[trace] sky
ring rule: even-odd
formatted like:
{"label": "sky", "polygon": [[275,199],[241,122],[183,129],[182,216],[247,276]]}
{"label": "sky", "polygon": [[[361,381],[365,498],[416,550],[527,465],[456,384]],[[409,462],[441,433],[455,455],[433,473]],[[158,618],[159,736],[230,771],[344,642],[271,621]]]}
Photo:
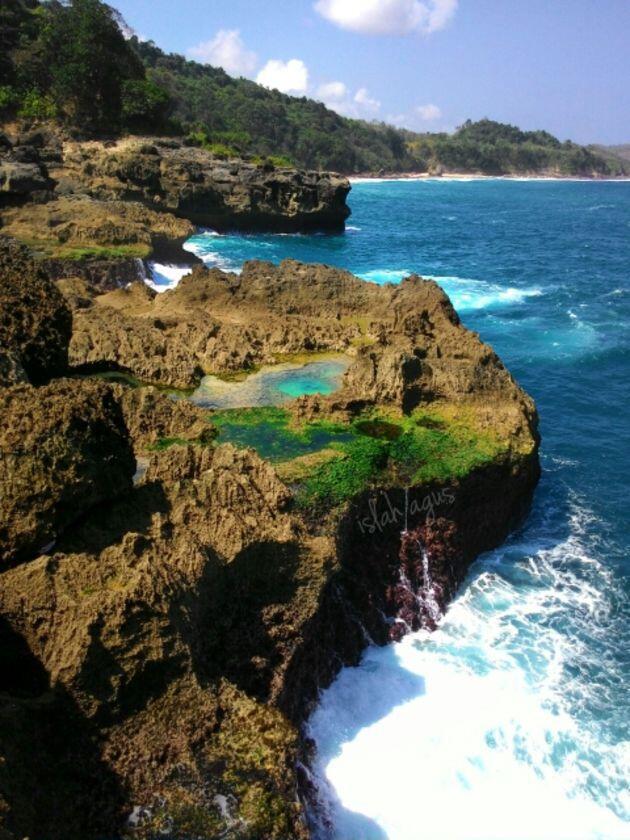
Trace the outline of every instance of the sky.
{"label": "sky", "polygon": [[466,120],[487,117],[529,129],[545,129],[564,140],[613,144],[630,142],[630,0],[265,0],[110,0],[140,37],[152,40],[166,51],[177,52],[289,93],[314,97],[344,115],[384,121],[421,131],[451,131]]}

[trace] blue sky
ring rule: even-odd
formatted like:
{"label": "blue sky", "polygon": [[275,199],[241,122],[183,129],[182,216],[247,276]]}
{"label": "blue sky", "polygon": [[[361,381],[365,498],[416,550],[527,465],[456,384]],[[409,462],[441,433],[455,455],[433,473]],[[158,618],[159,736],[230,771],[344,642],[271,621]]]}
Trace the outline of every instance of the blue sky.
{"label": "blue sky", "polygon": [[288,92],[318,98],[340,112],[369,119],[380,119],[420,130],[451,130],[467,118],[490,117],[529,129],[545,128],[565,140],[612,143],[630,142],[630,0],[376,0],[176,0],[112,0],[138,35],[154,40],[162,48],[225,67],[233,75],[244,75]]}

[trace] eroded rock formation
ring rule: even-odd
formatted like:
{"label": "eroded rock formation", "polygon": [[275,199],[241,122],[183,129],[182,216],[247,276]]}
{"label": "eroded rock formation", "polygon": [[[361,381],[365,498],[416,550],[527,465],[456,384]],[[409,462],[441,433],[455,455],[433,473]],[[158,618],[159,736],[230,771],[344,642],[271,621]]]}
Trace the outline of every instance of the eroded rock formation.
{"label": "eroded rock formation", "polygon": [[295,231],[306,230],[341,230],[350,212],[345,202],[350,186],[346,178],[329,173],[280,168],[270,165],[218,160],[202,149],[185,146],[175,141],[150,140],[125,140],[117,144],[65,144],[63,166],[51,172],[64,192],[79,191],[103,199],[139,200],[161,210],[174,213],[201,225],[224,229]]}
{"label": "eroded rock formation", "polygon": [[66,372],[68,360],[68,348],[71,332],[71,313],[62,296],[50,279],[33,260],[28,251],[13,240],[0,235],[0,386],[26,381],[41,383]]}
{"label": "eroded rock formation", "polygon": [[[353,356],[341,390],[327,398],[303,397],[289,408],[296,423],[315,417],[343,422],[381,410],[402,424],[452,423],[465,447],[482,440],[481,458],[451,461],[450,471],[427,479],[404,477],[395,463],[382,465],[369,482],[342,503],[310,509],[298,505],[299,480],[281,481],[277,470],[251,450],[215,443],[211,416],[155,389],[64,378],[39,387],[24,383],[0,390],[3,414],[0,462],[3,558],[9,564],[0,572],[0,640],[4,657],[0,701],[0,829],[9,840],[100,840],[104,837],[302,840],[309,836],[298,797],[306,777],[296,768],[309,757],[299,729],[318,692],[344,664],[357,663],[368,638],[383,644],[411,628],[433,625],[478,553],[498,545],[526,512],[538,477],[536,410],[491,349],[463,327],[445,295],[435,284],[413,277],[396,287],[375,287],[336,269],[288,263],[249,263],[240,277],[199,268],[174,291],[157,296],[141,283],[100,296],[84,279],[66,278],[58,283],[73,309],[74,326],[70,354],[74,364],[123,367],[141,378],[167,384],[192,384],[203,370],[235,370],[292,353],[334,348]],[[144,476],[131,485],[136,455],[149,459]],[[424,470],[437,455],[427,450],[413,463]],[[439,412],[440,421],[413,411],[424,404]]]}
{"label": "eroded rock formation", "polygon": [[[139,210],[126,212],[123,227],[103,209],[103,204],[121,203],[141,204],[165,216],[165,226],[173,227],[172,214],[195,224],[224,229],[268,230],[275,231],[342,230],[350,211],[345,201],[351,186],[346,178],[330,173],[276,167],[269,163],[249,163],[242,160],[223,160],[202,149],[189,146],[178,140],[154,138],[130,138],[116,142],[73,142],[44,129],[8,139],[0,150],[0,208],[29,204],[48,225],[49,240],[54,243],[57,232],[64,237],[62,244],[73,238],[88,244],[115,245],[118,238],[125,243],[143,241],[124,229],[136,223]],[[64,203],[72,198],[83,201],[94,200],[84,207],[92,219],[102,215],[102,224],[91,228]],[[17,231],[36,233],[31,239],[38,239],[44,231],[36,219],[29,227],[28,217],[13,214],[7,220]],[[56,208],[40,207],[51,200],[57,202]],[[163,256],[167,251],[163,242],[156,251]],[[120,215],[119,210],[112,209],[111,215]]]}
{"label": "eroded rock formation", "polygon": [[50,547],[69,524],[98,504],[114,498],[130,489],[135,463],[121,409],[108,387],[99,383],[59,380],[37,389],[26,384],[0,390],[0,559],[2,565],[38,555],[46,546]]}

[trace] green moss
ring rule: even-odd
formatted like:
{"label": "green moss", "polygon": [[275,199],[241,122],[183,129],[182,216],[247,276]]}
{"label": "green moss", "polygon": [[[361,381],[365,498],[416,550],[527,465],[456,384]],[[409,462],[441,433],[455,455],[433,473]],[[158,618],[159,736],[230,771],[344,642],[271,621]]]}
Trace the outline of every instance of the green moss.
{"label": "green moss", "polygon": [[177,437],[167,438],[160,438],[153,444],[148,447],[148,451],[163,451],[175,446],[186,446],[193,442]]}
{"label": "green moss", "polygon": [[395,482],[411,485],[437,480],[460,478],[475,468],[496,458],[507,446],[496,437],[476,427],[474,414],[463,411],[459,416],[449,417],[437,410],[417,410],[411,417],[396,418],[395,424],[387,415],[376,415],[360,418],[352,426],[357,437],[349,443],[332,444],[344,453],[345,458],[321,464],[303,483],[296,496],[297,505],[304,509],[328,508],[341,504],[374,484]]}
{"label": "green moss", "polygon": [[206,438],[186,439],[178,437],[168,437],[160,438],[153,444],[146,448],[150,451],[164,451],[174,446],[187,446],[191,445],[196,446],[207,446],[212,442],[212,438],[210,436]]}
{"label": "green moss", "polygon": [[151,249],[149,245],[141,243],[136,244],[113,246],[101,246],[97,245],[87,246],[60,246],[52,248],[52,254],[55,258],[79,261],[93,259],[108,259],[137,258],[144,259],[150,255]]}
{"label": "green moss", "polygon": [[149,257],[151,253],[151,247],[144,243],[138,243],[116,246],[59,244],[58,240],[17,236],[20,240],[32,250],[39,259],[60,259],[72,261],[123,259],[144,259]]}
{"label": "green moss", "polygon": [[290,416],[288,412],[282,408],[271,406],[261,406],[258,407],[217,411],[213,414],[213,422],[220,428],[235,424],[243,426],[253,427],[263,423],[272,424],[279,427],[285,427],[289,425]]}
{"label": "green moss", "polygon": [[264,458],[277,463],[319,451],[329,446],[348,441],[354,436],[353,430],[346,425],[335,424],[327,421],[296,425],[288,411],[282,408],[269,406],[263,407],[217,411],[211,415],[212,422],[219,430],[219,442],[229,442],[241,447],[253,447]]}
{"label": "green moss", "polygon": [[325,506],[330,507],[340,504],[368,488],[373,479],[387,465],[388,451],[388,442],[365,436],[357,436],[353,441],[342,445],[345,457],[324,464],[309,478],[304,483],[298,492],[296,498],[297,505],[302,508],[308,508]]}
{"label": "green moss", "polygon": [[277,464],[284,480],[299,484],[296,494],[296,505],[303,510],[325,510],[342,504],[357,494],[376,484],[400,483],[409,485],[460,478],[475,468],[491,461],[507,449],[508,443],[480,426],[473,408],[441,406],[421,409],[406,417],[383,411],[366,413],[350,424],[323,420],[297,425],[287,410],[276,407],[266,407],[219,411],[212,414],[212,422],[220,431],[219,437],[240,446],[252,446],[263,457]]}

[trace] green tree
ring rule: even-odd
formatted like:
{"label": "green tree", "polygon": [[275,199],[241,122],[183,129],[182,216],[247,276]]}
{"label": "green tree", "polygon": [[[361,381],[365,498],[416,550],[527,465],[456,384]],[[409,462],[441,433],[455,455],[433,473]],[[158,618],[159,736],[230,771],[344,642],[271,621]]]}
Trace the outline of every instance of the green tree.
{"label": "green tree", "polygon": [[171,111],[171,99],[168,93],[153,81],[148,79],[128,79],[123,82],[122,89],[121,117],[123,126],[132,131],[156,130],[165,127]]}
{"label": "green tree", "polygon": [[56,2],[51,4],[41,34],[44,56],[50,69],[50,90],[59,107],[71,121],[89,133],[110,132],[120,126],[124,82],[130,80],[142,80],[145,74],[141,61],[125,39],[119,26],[116,13],[108,6],[96,0],[73,0],[66,6]]}

